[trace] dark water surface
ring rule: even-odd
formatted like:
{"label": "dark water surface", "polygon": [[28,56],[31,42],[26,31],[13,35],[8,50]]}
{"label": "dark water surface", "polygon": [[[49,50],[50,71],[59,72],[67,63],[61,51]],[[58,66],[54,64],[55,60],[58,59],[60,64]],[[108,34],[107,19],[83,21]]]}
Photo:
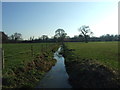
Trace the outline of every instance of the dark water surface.
{"label": "dark water surface", "polygon": [[58,49],[59,50],[54,53],[54,57],[57,61],[57,62],[45,76],[40,82],[36,88],[72,88],[70,84],[68,83],[68,79],[69,77],[66,71],[64,61],[64,57],[61,56],[63,55],[59,55],[59,51],[60,52],[62,48],[61,47]]}

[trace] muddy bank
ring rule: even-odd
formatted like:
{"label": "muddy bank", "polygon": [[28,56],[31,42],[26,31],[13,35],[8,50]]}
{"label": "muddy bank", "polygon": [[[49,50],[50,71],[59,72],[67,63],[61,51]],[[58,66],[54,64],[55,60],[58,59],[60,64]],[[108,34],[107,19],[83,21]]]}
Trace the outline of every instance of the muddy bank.
{"label": "muddy bank", "polygon": [[56,45],[57,46],[52,46],[52,47],[48,49],[43,51],[40,55],[36,55],[34,59],[27,63],[21,63],[21,65],[16,68],[17,67],[11,68],[10,69],[10,70],[3,75],[2,82],[2,86],[3,84],[2,88],[34,88],[38,82],[39,81],[42,79],[46,72],[50,70],[52,66],[54,66],[56,62],[55,58],[54,60],[53,57],[53,53],[57,50],[58,46]]}
{"label": "muddy bank", "polygon": [[120,86],[120,81],[119,77],[118,72],[111,69],[95,60],[87,59],[81,59],[80,56],[76,56],[72,51],[74,50],[72,49],[68,49],[65,45],[64,47],[64,55],[66,60],[65,65],[66,63],[66,69],[68,73],[69,77],[69,81],[73,88],[119,88]]}

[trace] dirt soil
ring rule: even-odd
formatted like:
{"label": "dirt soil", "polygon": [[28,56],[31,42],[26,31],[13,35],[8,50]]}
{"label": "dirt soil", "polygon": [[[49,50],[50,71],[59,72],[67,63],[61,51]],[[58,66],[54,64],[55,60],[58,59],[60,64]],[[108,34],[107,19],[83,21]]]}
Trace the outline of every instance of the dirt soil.
{"label": "dirt soil", "polygon": [[120,88],[120,74],[116,71],[111,69],[104,65],[103,65],[97,61],[96,60],[84,59],[79,58],[79,56],[75,56],[74,53],[73,54],[71,50],[70,50],[65,47],[64,48],[64,54],[63,52],[65,59],[66,70],[69,76],[69,81],[73,88]]}
{"label": "dirt soil", "polygon": [[120,84],[118,83],[119,81],[118,77],[117,72],[111,70],[106,67],[106,66],[98,64],[98,63],[93,62],[90,60],[83,60],[80,62],[74,61],[67,63],[66,64],[66,68],[69,75],[69,80],[71,84],[73,87],[74,88],[116,88],[120,87]]}

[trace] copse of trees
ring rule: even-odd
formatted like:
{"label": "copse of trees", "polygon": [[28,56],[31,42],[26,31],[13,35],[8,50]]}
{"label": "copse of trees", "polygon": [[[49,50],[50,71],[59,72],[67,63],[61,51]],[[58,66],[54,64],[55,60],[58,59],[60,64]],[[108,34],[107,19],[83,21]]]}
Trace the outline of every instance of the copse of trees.
{"label": "copse of trees", "polygon": [[[89,37],[88,41],[92,41],[90,42],[97,41],[120,41],[120,35],[114,35],[106,34],[104,35],[103,35],[99,37]],[[84,42],[84,36],[82,35],[76,35],[74,37],[68,38],[70,39],[66,41],[73,42]]]}
{"label": "copse of trees", "polygon": [[21,33],[17,33],[17,32],[13,34],[8,37],[8,42],[13,42],[13,43],[17,42],[21,42],[22,40],[22,34]]}
{"label": "copse of trees", "polygon": [[100,36],[101,41],[119,41],[120,39],[120,35],[113,35],[108,34]]}
{"label": "copse of trees", "polygon": [[106,34],[99,37],[96,37],[90,36],[94,33],[90,30],[89,26],[84,25],[80,27],[79,30],[81,33],[77,35],[74,35],[74,37],[67,36],[67,33],[64,32],[66,31],[62,29],[58,29],[55,31],[55,35],[50,38],[49,39],[48,35],[44,35],[37,37],[39,38],[34,38],[34,36],[30,37],[29,40],[24,40],[22,39],[22,35],[21,33],[17,33],[17,32],[13,34],[8,37],[6,34],[2,33],[1,32],[2,36],[2,42],[5,43],[33,43],[48,42],[57,42],[63,44],[63,42],[86,42],[86,43],[90,41],[92,42],[97,41],[120,41],[120,35],[114,35]]}
{"label": "copse of trees", "polygon": [[8,38],[11,40],[16,40],[14,41],[22,40],[22,34],[21,33],[17,33],[17,32],[13,34]]}
{"label": "copse of trees", "polygon": [[50,38],[46,35],[42,35],[41,38],[43,41],[46,41]]}

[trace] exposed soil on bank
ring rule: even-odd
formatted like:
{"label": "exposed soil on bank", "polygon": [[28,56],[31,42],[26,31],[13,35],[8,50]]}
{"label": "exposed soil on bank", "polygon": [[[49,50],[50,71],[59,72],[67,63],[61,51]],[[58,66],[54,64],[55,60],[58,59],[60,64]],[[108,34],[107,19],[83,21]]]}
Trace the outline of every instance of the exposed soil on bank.
{"label": "exposed soil on bank", "polygon": [[50,70],[52,66],[54,66],[56,62],[55,58],[54,60],[53,57],[53,53],[57,50],[58,46],[53,46],[52,48],[47,51],[42,52],[42,54],[35,56],[35,58],[31,61],[27,63],[24,63],[20,66],[16,68],[17,67],[11,68],[11,71],[7,72],[3,75],[2,81],[3,89],[6,88],[34,88],[38,82],[42,79],[46,72]]}
{"label": "exposed soil on bank", "polygon": [[82,59],[78,56],[74,55],[73,50],[74,49],[67,49],[66,45],[65,47],[64,45],[64,54],[63,52],[65,59],[66,69],[68,73],[69,77],[69,81],[73,88],[119,88],[120,86],[120,76],[118,72],[104,65],[103,65],[97,61],[95,60],[86,59]]}

